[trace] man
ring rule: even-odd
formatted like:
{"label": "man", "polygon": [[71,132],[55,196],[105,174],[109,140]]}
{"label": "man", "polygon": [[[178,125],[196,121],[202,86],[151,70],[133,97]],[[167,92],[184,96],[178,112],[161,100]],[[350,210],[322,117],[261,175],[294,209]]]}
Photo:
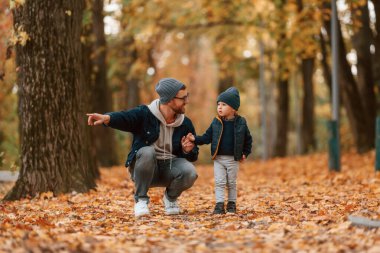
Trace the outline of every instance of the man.
{"label": "man", "polygon": [[131,132],[133,135],[132,149],[128,156],[126,163],[135,185],[135,203],[134,212],[136,217],[149,215],[148,202],[149,204],[148,189],[151,187],[161,186],[166,188],[163,198],[166,214],[172,215],[181,213],[177,200],[181,193],[191,187],[197,178],[197,174],[194,166],[191,162],[196,161],[198,157],[198,147],[186,138],[187,134],[191,133],[195,135],[195,131],[192,123],[190,119],[184,116],[185,111],[185,107],[189,100],[189,94],[186,90],[186,86],[181,82],[173,78],[164,78],[159,81],[156,86],[156,91],[160,98],[155,100],[149,105],[142,105],[127,111],[114,112],[103,114],[92,113],[88,114],[88,125],[98,125],[102,124],[119,130]]}

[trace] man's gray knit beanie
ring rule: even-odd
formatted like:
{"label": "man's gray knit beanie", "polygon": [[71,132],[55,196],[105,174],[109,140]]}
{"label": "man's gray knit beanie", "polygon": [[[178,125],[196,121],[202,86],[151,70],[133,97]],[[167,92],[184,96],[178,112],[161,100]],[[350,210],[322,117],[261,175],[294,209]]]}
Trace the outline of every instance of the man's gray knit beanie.
{"label": "man's gray knit beanie", "polygon": [[173,78],[162,78],[156,85],[155,91],[159,94],[161,103],[167,103],[172,99],[175,97],[179,90],[181,90],[185,85],[181,82]]}
{"label": "man's gray knit beanie", "polygon": [[239,109],[240,105],[240,98],[239,91],[234,87],[230,87],[219,95],[217,99],[217,103],[219,102],[223,102],[227,104],[237,111]]}

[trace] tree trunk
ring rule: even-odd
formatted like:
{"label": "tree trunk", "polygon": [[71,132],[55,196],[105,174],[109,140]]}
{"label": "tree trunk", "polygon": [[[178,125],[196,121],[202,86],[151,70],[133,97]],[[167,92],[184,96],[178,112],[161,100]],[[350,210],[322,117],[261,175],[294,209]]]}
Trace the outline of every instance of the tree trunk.
{"label": "tree trunk", "polygon": [[81,45],[80,40],[84,2],[80,0],[58,0],[52,1],[43,0],[39,1],[26,1],[24,5],[14,10],[14,24],[15,28],[22,26],[31,39],[24,46],[16,45],[16,60],[18,68],[20,132],[21,148],[21,164],[20,175],[15,185],[5,197],[6,200],[14,200],[29,196],[33,197],[42,192],[51,191],[55,194],[71,192],[84,192],[96,187],[93,170],[89,161],[85,111],[83,111],[83,98],[85,94],[81,66]]}
{"label": "tree trunk", "polygon": [[130,109],[140,105],[141,101],[139,91],[139,79],[142,77],[137,75],[136,71],[130,71],[135,67],[133,67],[136,63],[138,59],[138,52],[135,43],[136,43],[133,37],[128,37],[125,41],[125,57],[127,60],[125,65],[126,69],[126,81],[125,85],[126,91],[126,108]]}
{"label": "tree trunk", "polygon": [[[92,44],[90,40],[91,39],[87,39],[81,43],[82,56],[82,60],[81,64],[82,68],[82,76],[84,85],[86,90],[93,90],[94,83],[92,79],[92,63],[91,59],[92,51]],[[96,148],[94,144],[94,138],[95,140],[94,132],[90,129],[86,131],[89,142],[89,147],[88,149],[90,160],[92,164],[90,167],[94,168],[94,174],[96,178],[100,178],[100,173],[98,167],[98,159],[96,155]],[[90,112],[93,111],[93,92],[87,92],[85,97],[84,106],[86,112]],[[90,38],[92,33],[92,29],[91,24],[82,25],[82,32],[81,36],[85,38]],[[90,11],[87,8],[86,6],[86,11]]]}
{"label": "tree trunk", "polygon": [[[92,12],[93,30],[95,37],[95,41],[93,51],[93,67],[95,79],[94,81],[93,98],[93,111],[103,113],[112,111],[112,97],[108,87],[107,76],[107,72],[106,55],[107,49],[104,30],[103,0],[93,0]],[[101,166],[109,167],[118,164],[114,131],[108,128],[102,127],[97,127],[92,129],[95,137],[94,139],[97,157]]]}
{"label": "tree trunk", "polygon": [[[343,104],[345,108],[353,135],[355,140],[356,147],[358,152],[361,153],[365,152],[371,149],[371,143],[374,142],[370,140],[368,132],[364,108],[363,107],[363,103],[359,95],[359,90],[356,82],[351,71],[351,67],[348,62],[346,56],[346,50],[343,38],[339,20],[338,21],[338,32],[339,62],[338,75],[340,90],[342,92],[342,96]],[[326,20],[324,23],[325,28],[331,38],[330,20]],[[331,7],[329,6],[329,7],[331,11]]]}
{"label": "tree trunk", "polygon": [[280,79],[277,83],[278,94],[277,101],[277,105],[276,126],[277,128],[274,148],[273,155],[275,157],[277,156],[282,157],[286,156],[287,152],[287,135],[288,131],[289,111],[289,86],[288,79],[284,80]]}
{"label": "tree trunk", "polygon": [[375,51],[375,53],[373,59],[373,74],[374,80],[376,84],[378,92],[379,97],[380,95],[380,1],[378,0],[372,0],[373,5],[374,3],[374,8],[376,17],[376,21],[375,25],[376,35],[374,39]]}
{"label": "tree trunk", "polygon": [[[313,81],[314,65],[315,57],[310,57],[308,58],[302,59],[301,70],[302,74],[303,86],[304,95],[303,93],[302,117],[301,130],[301,153],[305,154],[311,149],[315,149],[316,145],[315,137],[314,124],[315,115],[314,110],[314,92]],[[302,0],[297,0],[298,12],[301,13],[304,9]],[[309,17],[303,15],[303,19],[307,18]]]}
{"label": "tree trunk", "polygon": [[139,105],[140,104],[139,89],[139,85],[138,87],[139,81],[137,78],[130,78],[132,79],[128,79],[127,84],[127,108],[133,108]]}
{"label": "tree trunk", "polygon": [[323,34],[321,31],[319,36],[320,40],[320,43],[322,56],[321,61],[323,72],[323,74],[326,84],[328,87],[330,95],[331,98],[332,94],[332,78],[329,64],[328,63],[328,54],[326,46],[326,42]]}
{"label": "tree trunk", "polygon": [[[366,117],[368,138],[371,142],[370,145],[373,149],[375,140],[376,102],[375,89],[372,73],[372,58],[370,50],[370,47],[373,41],[373,35],[370,26],[368,3],[367,0],[365,5],[357,9],[352,10],[354,20],[358,20],[361,24],[359,30],[353,35],[351,39],[357,55],[357,67],[358,71],[357,76],[357,81],[362,102]],[[361,13],[356,15],[357,11]]]}
{"label": "tree trunk", "polygon": [[315,58],[309,58],[307,59],[303,59],[301,69],[302,67],[303,88],[304,94],[303,99],[302,112],[301,135],[301,142],[302,140],[301,149],[301,153],[306,153],[312,149],[316,148],[315,132],[314,121],[315,123],[314,102],[314,91],[313,82],[314,64]]}

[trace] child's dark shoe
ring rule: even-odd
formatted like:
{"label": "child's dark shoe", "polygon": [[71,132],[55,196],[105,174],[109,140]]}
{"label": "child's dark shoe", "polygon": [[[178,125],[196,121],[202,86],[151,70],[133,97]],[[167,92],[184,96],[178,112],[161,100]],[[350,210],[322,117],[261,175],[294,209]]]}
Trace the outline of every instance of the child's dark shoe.
{"label": "child's dark shoe", "polygon": [[227,212],[230,213],[236,213],[236,203],[232,201],[229,201],[227,204]]}
{"label": "child's dark shoe", "polygon": [[216,202],[215,208],[213,212],[213,214],[225,214],[224,203],[222,202],[218,202],[217,204]]}

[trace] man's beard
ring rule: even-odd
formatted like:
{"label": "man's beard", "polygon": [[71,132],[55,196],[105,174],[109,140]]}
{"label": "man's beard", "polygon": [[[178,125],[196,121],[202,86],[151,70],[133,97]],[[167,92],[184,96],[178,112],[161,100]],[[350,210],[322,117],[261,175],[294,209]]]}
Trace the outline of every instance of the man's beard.
{"label": "man's beard", "polygon": [[171,107],[172,110],[177,114],[184,114],[185,112],[185,108],[183,105],[182,107],[176,108]]}

